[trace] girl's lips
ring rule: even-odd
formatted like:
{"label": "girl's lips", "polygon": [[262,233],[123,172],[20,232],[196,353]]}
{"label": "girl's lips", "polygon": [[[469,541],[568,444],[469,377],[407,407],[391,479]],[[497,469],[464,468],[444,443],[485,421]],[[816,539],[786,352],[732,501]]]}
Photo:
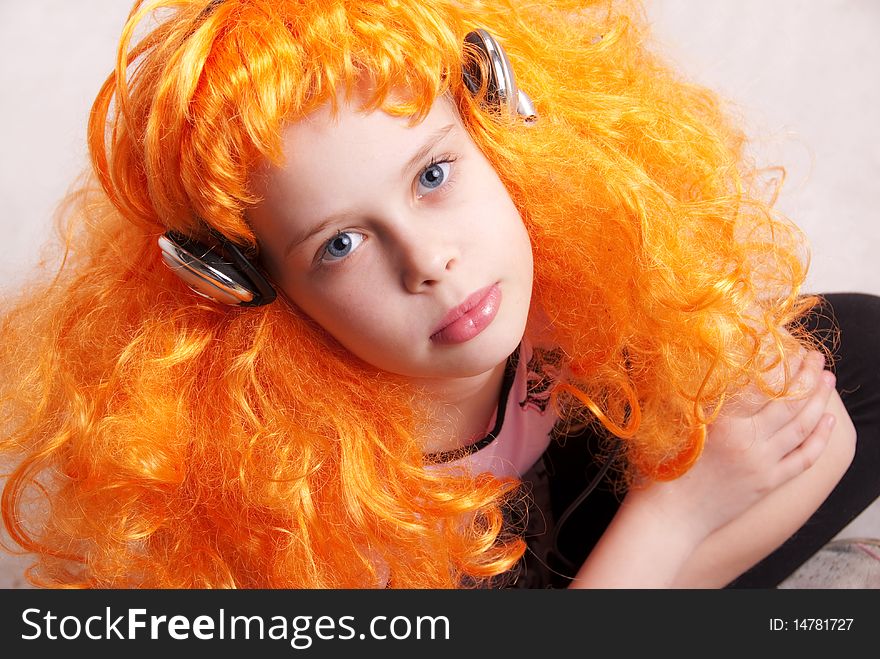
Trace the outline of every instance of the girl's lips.
{"label": "girl's lips", "polygon": [[501,290],[497,283],[471,294],[461,305],[449,311],[430,337],[432,341],[442,344],[453,344],[466,342],[481,333],[494,320],[500,306],[501,298]]}

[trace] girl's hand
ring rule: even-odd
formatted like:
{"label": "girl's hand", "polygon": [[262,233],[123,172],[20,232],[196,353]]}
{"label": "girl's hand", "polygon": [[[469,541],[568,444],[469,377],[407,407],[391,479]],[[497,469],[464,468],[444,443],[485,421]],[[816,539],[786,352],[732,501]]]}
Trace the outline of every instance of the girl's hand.
{"label": "girl's hand", "polygon": [[796,373],[791,394],[784,398],[771,399],[756,388],[751,388],[739,399],[725,406],[716,420],[709,426],[705,449],[693,467],[681,477],[673,481],[653,484],[642,490],[633,490],[627,498],[629,506],[643,504],[656,507],[654,513],[668,519],[673,526],[684,529],[695,542],[699,542],[715,530],[736,518],[769,493],[811,467],[826,448],[835,419],[824,411],[834,387],[835,379],[832,373],[824,370],[824,358],[819,352],[812,352],[794,359],[790,366]]}

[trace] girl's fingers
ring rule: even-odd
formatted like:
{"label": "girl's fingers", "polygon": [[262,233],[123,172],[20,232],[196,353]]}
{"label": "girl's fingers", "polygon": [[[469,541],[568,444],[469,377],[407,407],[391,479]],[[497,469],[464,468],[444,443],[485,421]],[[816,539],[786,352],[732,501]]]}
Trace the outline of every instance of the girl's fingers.
{"label": "girl's fingers", "polygon": [[780,485],[808,470],[818,461],[828,444],[832,430],[836,422],[835,417],[829,413],[824,413],[807,438],[796,448],[788,453],[778,464],[777,476],[779,480],[776,486]]}
{"label": "girl's fingers", "polygon": [[786,456],[806,442],[816,430],[822,419],[832,392],[834,391],[835,378],[830,372],[824,371],[820,378],[820,382],[813,392],[806,400],[798,414],[772,436],[771,441],[779,456]]}
{"label": "girl's fingers", "polygon": [[785,397],[772,400],[755,415],[755,420],[762,430],[768,433],[774,433],[790,423],[793,419],[797,417],[812,398],[815,393],[823,390],[823,372],[825,361],[824,356],[817,352],[811,352],[801,362],[799,370],[794,375],[789,394]]}

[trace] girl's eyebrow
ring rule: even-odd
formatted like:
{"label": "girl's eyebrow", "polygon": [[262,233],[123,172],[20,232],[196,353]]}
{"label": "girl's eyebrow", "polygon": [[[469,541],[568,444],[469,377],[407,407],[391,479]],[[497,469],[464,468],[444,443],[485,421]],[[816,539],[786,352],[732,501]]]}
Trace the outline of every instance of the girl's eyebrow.
{"label": "girl's eyebrow", "polygon": [[353,215],[352,211],[346,209],[345,211],[334,213],[326,217],[316,225],[295,236],[286,246],[283,255],[285,259],[293,249],[308,240],[313,236],[325,230],[326,227],[347,216]]}
{"label": "girl's eyebrow", "polygon": [[430,135],[428,139],[413,155],[407,162],[402,171],[403,176],[417,165],[421,163],[440,141],[444,138],[454,129],[456,124],[452,123],[442,127]]}
{"label": "girl's eyebrow", "polygon": [[[294,248],[310,239],[314,235],[321,232],[329,225],[347,216],[354,215],[353,210],[343,210],[324,217],[321,221],[295,236],[286,246],[283,253],[285,259]],[[446,137],[455,127],[455,123],[450,123],[433,132],[426,141],[413,155],[402,169],[402,176],[404,176],[416,166],[421,163],[440,141]]]}

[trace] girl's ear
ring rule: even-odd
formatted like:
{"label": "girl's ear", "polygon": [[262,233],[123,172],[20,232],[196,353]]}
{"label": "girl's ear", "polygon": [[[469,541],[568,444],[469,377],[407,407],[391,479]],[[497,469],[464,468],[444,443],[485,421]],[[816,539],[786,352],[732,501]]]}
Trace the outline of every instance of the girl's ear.
{"label": "girl's ear", "polygon": [[478,29],[468,33],[464,40],[466,49],[469,44],[479,59],[464,58],[463,71],[464,82],[472,94],[478,94],[482,86],[484,71],[487,77],[485,84],[485,100],[490,107],[514,116],[518,116],[528,123],[536,121],[538,117],[534,104],[525,92],[518,89],[512,67],[502,47],[486,30]]}

